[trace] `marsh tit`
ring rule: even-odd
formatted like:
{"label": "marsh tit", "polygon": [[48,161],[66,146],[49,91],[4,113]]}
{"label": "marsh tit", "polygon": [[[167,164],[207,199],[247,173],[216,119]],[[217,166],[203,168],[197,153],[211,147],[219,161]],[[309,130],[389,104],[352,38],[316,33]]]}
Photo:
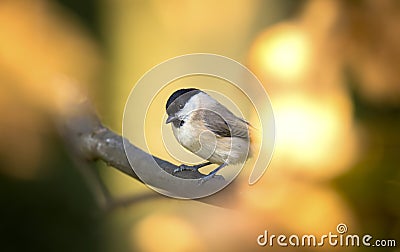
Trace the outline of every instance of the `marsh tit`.
{"label": "marsh tit", "polygon": [[243,164],[251,155],[251,142],[250,133],[251,125],[243,119],[236,116],[224,106],[203,91],[193,88],[176,90],[169,98],[166,104],[166,110],[168,117],[165,124],[171,123],[174,136],[182,146],[198,156],[208,161],[208,162],[192,166],[184,165],[179,166],[173,173],[189,170],[195,171],[205,166],[212,164],[220,165],[201,180],[202,184],[203,183],[213,177],[219,170],[228,165]]}

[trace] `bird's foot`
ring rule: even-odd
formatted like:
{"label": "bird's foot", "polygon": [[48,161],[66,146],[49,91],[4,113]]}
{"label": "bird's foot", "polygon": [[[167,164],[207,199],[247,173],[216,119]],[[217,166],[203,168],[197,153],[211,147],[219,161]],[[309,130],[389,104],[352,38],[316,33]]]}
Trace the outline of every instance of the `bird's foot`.
{"label": "bird's foot", "polygon": [[216,173],[212,173],[214,174],[209,174],[199,179],[199,184],[201,185],[208,181],[214,177],[215,177]]}
{"label": "bird's foot", "polygon": [[191,166],[182,164],[183,165],[181,165],[173,171],[174,174],[179,172],[186,171],[193,171],[193,172],[197,171],[201,168],[203,167],[212,164],[209,162],[207,162],[205,163]]}
{"label": "bird's foot", "polygon": [[196,171],[199,169],[193,166],[190,166],[182,164],[183,165],[181,165],[173,171],[174,174],[177,173],[184,171]]}
{"label": "bird's foot", "polygon": [[[221,165],[207,175],[201,178],[200,177],[199,184],[203,184],[213,178],[216,177],[216,173],[221,169],[227,165],[227,163],[226,165],[225,163]],[[219,176],[223,178],[222,176],[218,175]]]}

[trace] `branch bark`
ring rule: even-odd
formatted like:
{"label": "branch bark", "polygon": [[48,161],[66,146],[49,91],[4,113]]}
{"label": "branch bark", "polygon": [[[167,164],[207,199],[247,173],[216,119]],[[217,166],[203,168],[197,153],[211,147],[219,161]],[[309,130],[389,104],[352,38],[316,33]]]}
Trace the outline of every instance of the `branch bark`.
{"label": "branch bark", "polygon": [[[144,172],[144,176],[150,177],[152,181],[155,181],[157,185],[149,185],[157,187],[162,190],[170,190],[169,185],[175,189],[180,187],[184,191],[187,187],[185,180],[197,180],[207,175],[198,172],[188,171],[184,171],[174,174],[173,172],[178,166],[147,153],[134,145],[126,139],[112,131],[103,125],[87,100],[86,101],[70,107],[68,113],[61,118],[61,125],[62,133],[70,146],[75,156],[88,160],[102,160],[110,166],[115,168],[133,178],[142,182],[131,167],[131,165],[139,167]],[[205,183],[207,184],[206,191],[213,190],[213,188],[220,188],[226,183],[222,176],[218,175]],[[179,177],[181,182],[179,182],[171,176]],[[160,183],[167,186],[165,188],[159,188]],[[187,192],[187,198],[191,196],[193,192]],[[130,164],[126,155],[129,155],[131,163]],[[201,194],[201,187],[199,187],[199,193]],[[186,197],[184,192],[181,197]],[[157,165],[157,172],[154,172]],[[158,168],[161,167],[163,171]]]}

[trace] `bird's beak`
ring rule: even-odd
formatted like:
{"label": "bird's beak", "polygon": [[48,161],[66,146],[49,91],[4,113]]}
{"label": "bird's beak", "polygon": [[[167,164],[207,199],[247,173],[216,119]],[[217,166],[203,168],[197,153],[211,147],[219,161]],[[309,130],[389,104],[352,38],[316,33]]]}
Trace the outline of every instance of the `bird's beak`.
{"label": "bird's beak", "polygon": [[168,124],[177,119],[175,116],[169,115],[166,121],[166,124]]}

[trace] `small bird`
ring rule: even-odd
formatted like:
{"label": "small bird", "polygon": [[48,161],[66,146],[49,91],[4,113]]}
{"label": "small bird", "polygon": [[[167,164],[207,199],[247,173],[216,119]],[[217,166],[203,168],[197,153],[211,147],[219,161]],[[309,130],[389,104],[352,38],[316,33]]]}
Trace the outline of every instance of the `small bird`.
{"label": "small bird", "polygon": [[243,163],[251,156],[251,144],[250,131],[251,125],[243,119],[236,116],[224,106],[203,91],[193,88],[176,90],[169,98],[166,104],[166,110],[168,117],[165,124],[172,123],[173,134],[180,144],[193,153],[202,158],[209,161],[204,163],[192,166],[182,164],[173,172],[175,173],[187,170],[196,171],[201,168],[213,164],[218,164],[219,166],[201,179],[201,184],[212,178],[219,170],[228,165],[233,165]]}

